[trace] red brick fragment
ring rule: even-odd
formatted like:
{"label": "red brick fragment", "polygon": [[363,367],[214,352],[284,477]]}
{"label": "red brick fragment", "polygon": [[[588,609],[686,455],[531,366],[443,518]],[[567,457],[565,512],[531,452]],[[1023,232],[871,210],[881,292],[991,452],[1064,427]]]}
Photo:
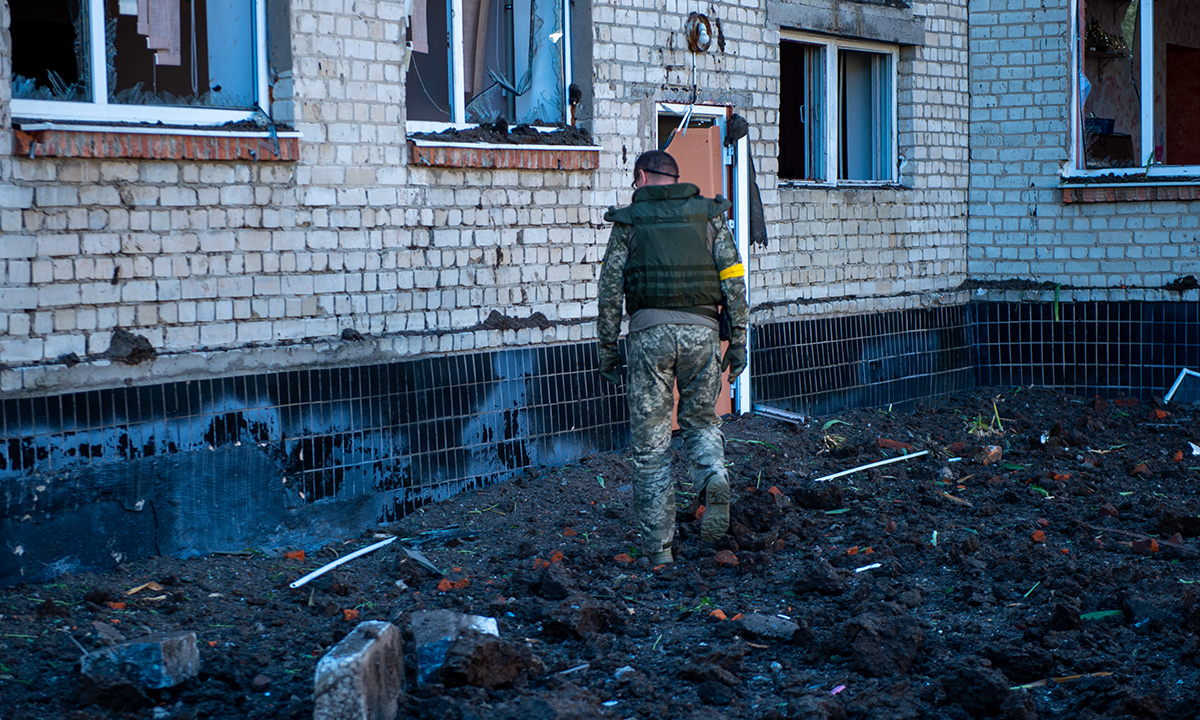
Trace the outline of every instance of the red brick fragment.
{"label": "red brick fragment", "polygon": [[1144,553],[1155,553],[1159,552],[1159,546],[1156,540],[1152,539],[1137,539],[1132,542],[1132,549],[1137,552]]}
{"label": "red brick fragment", "polygon": [[1002,460],[1003,455],[1003,451],[1001,447],[997,445],[991,445],[983,447],[977,456],[977,461],[986,466],[998,463]]}
{"label": "red brick fragment", "polygon": [[1139,404],[1139,400],[1137,398],[1125,397],[1114,399],[1113,404],[1124,407],[1132,407]]}
{"label": "red brick fragment", "polygon": [[1032,540],[1037,543],[1042,543],[1046,541],[1046,534],[1041,530],[1037,530],[1032,535]]}
{"label": "red brick fragment", "polygon": [[1140,463],[1133,469],[1131,474],[1138,475],[1148,476],[1152,473],[1146,463]]}
{"label": "red brick fragment", "polygon": [[634,558],[627,553],[621,553],[615,556],[614,556],[613,560],[619,564],[623,564],[626,565],[634,563]]}
{"label": "red brick fragment", "polygon": [[732,551],[726,550],[720,550],[714,557],[714,561],[721,566],[737,566],[739,563],[737,556]]}
{"label": "red brick fragment", "polygon": [[878,448],[885,449],[894,450],[913,451],[913,446],[909,444],[885,438],[878,438],[876,442]]}

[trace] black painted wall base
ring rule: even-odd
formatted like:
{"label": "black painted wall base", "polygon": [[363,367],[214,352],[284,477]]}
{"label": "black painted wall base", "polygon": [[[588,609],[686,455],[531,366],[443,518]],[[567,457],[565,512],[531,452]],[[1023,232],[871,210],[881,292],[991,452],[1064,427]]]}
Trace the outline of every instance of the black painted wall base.
{"label": "black painted wall base", "polygon": [[598,380],[594,343],[421,359],[384,365],[295,371],[1,401],[0,482],[6,506],[0,522],[0,584],[47,578],[65,572],[113,567],[117,562],[158,554],[179,556],[249,547],[305,546],[394,519],[426,503],[506,478],[531,466],[562,464],[591,452],[618,449],[629,443],[625,396]]}

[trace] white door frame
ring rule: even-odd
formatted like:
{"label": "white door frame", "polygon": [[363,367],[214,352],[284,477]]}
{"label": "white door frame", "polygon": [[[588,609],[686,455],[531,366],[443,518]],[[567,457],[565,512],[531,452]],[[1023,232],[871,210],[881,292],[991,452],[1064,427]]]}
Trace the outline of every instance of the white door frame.
{"label": "white door frame", "polygon": [[[748,268],[749,230],[749,151],[748,136],[737,140],[733,153],[723,145],[723,164],[733,166],[733,187],[730,193],[734,211],[734,235],[740,257]],[[722,142],[726,132],[726,121],[732,113],[732,107],[727,105],[694,105],[660,102],[657,106],[657,116],[672,116],[681,118],[690,113],[692,117],[713,118],[721,130]],[[731,382],[733,390],[733,409],[740,414],[750,413],[752,406],[750,375],[752,359],[747,346],[747,365],[742,374]],[[745,279],[747,306],[750,300],[750,284],[748,274]],[[656,137],[657,144],[661,146],[661,140]]]}

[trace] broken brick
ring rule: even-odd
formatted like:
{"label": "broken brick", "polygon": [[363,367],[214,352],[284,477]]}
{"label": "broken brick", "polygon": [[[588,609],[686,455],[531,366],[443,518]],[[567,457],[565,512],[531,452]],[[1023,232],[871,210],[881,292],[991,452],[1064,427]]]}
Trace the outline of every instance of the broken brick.
{"label": "broken brick", "polygon": [[1147,464],[1143,463],[1139,463],[1132,471],[1131,474],[1138,475],[1149,476],[1151,472]]}
{"label": "broken brick", "polygon": [[550,563],[560,563],[563,561],[564,555],[562,551],[555,551],[550,558]]}
{"label": "broken brick", "polygon": [[1045,528],[1050,525],[1050,521],[1045,518],[1038,518],[1037,523],[1041,528]]}
{"label": "broken brick", "polygon": [[572,537],[578,535],[578,532],[571,528],[567,526],[562,533],[564,537]]}
{"label": "broken brick", "polygon": [[305,551],[301,549],[302,550],[298,550],[290,551],[286,552],[284,556],[287,559],[302,561],[306,559]]}
{"label": "broken brick", "polygon": [[715,554],[714,561],[721,566],[737,566],[739,563],[737,556],[732,551],[726,550],[721,550]]}
{"label": "broken brick", "polygon": [[883,449],[909,451],[913,451],[913,446],[909,444],[885,438],[878,438],[876,444],[878,448]]}
{"label": "broken brick", "polygon": [[1132,542],[1132,549],[1137,552],[1146,553],[1155,553],[1159,552],[1159,546],[1156,540],[1152,539],[1137,539]]}
{"label": "broken brick", "polygon": [[438,582],[437,587],[438,591],[443,592],[454,590],[462,589],[469,586],[470,582],[466,577],[456,581],[452,581],[447,578],[444,578]]}
{"label": "broken brick", "polygon": [[714,609],[709,613],[709,617],[719,621],[727,620],[727,615],[723,611],[719,609]]}
{"label": "broken brick", "polygon": [[1149,419],[1154,420],[1163,420],[1169,417],[1171,415],[1168,411],[1160,409],[1153,409],[1149,415]]}
{"label": "broken brick", "polygon": [[634,563],[634,558],[630,554],[626,553],[621,553],[613,557],[613,560],[619,564],[623,564],[626,565]]}
{"label": "broken brick", "polygon": [[80,661],[80,695],[87,702],[126,705],[152,705],[141,691],[174,687],[199,674],[200,661],[195,632],[178,632],[168,634],[152,635],[85,654]]}
{"label": "broken brick", "polygon": [[1173,456],[1173,460],[1176,462],[1181,462],[1184,457],[1183,451],[1176,451]]}
{"label": "broken brick", "polygon": [[1032,535],[1032,540],[1037,543],[1042,543],[1046,541],[1046,536],[1045,532],[1041,530],[1036,530]]}
{"label": "broken brick", "polygon": [[315,706],[313,716],[314,720],[333,720],[396,717],[399,711],[399,704],[405,681],[402,638],[398,628],[390,623],[378,621],[361,623],[322,657],[316,667],[314,695]]}
{"label": "broken brick", "polygon": [[360,614],[359,610],[351,608],[347,608],[342,610],[344,620],[348,621],[352,621],[357,620]]}
{"label": "broken brick", "polygon": [[976,456],[976,460],[985,466],[999,463],[1003,457],[1003,451],[1001,447],[997,445],[990,445],[982,448]]}

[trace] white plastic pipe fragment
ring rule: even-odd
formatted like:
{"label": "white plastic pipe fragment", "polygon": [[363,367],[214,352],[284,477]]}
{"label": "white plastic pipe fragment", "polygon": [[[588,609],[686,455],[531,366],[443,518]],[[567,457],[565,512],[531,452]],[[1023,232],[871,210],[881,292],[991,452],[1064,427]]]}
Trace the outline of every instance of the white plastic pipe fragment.
{"label": "white plastic pipe fragment", "polygon": [[295,581],[288,586],[293,589],[301,587],[311,581],[334,569],[339,566],[390,544],[398,539],[394,536],[387,539],[365,547],[327,564],[315,570]]}
{"label": "white plastic pipe fragment", "polygon": [[887,459],[847,470],[818,478],[813,481],[818,482],[826,481],[861,471],[902,461],[908,460],[929,454],[926,449],[921,451]]}
{"label": "white plastic pipe fragment", "polygon": [[1164,403],[1169,403],[1172,397],[1179,387],[1183,380],[1187,376],[1191,376],[1200,378],[1200,372],[1199,372],[1184,368],[1181,371],[1174,383],[1164,398]]}

